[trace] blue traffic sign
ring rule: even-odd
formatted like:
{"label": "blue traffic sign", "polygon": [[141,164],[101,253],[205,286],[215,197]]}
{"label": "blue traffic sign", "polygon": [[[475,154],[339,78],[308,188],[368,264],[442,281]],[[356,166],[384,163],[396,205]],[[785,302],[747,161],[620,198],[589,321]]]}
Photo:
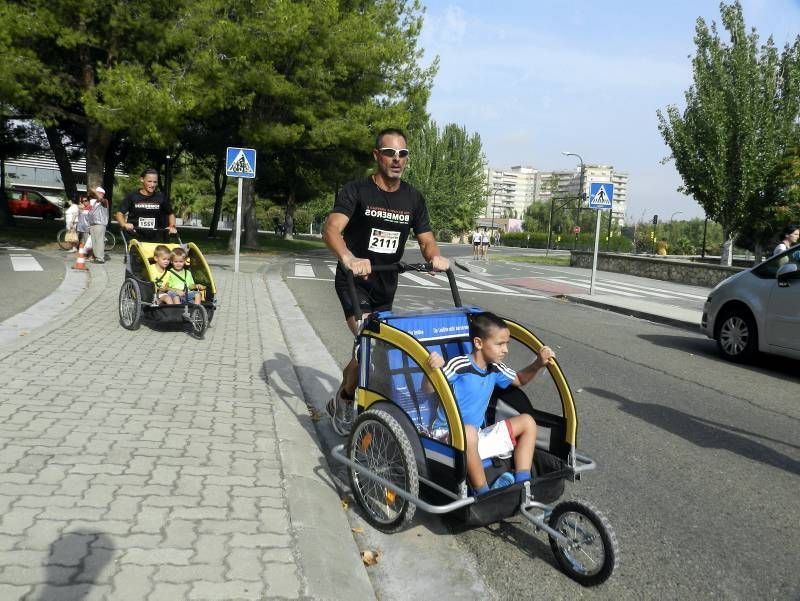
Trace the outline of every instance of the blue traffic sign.
{"label": "blue traffic sign", "polygon": [[599,183],[591,183],[590,188],[590,195],[588,204],[589,208],[598,209],[608,209],[612,208],[613,194],[613,184],[605,182]]}
{"label": "blue traffic sign", "polygon": [[227,147],[226,170],[226,175],[230,177],[249,178],[255,178],[256,170],[256,150],[247,148]]}

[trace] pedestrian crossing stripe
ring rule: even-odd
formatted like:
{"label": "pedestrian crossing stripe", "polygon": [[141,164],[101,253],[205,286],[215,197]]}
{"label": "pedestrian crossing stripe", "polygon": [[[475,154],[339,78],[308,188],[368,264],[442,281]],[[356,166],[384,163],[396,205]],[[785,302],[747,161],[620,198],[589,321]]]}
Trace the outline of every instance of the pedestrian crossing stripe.
{"label": "pedestrian crossing stripe", "polygon": [[12,255],[10,257],[12,268],[15,271],[43,271],[42,267],[36,259],[32,255],[24,254]]}

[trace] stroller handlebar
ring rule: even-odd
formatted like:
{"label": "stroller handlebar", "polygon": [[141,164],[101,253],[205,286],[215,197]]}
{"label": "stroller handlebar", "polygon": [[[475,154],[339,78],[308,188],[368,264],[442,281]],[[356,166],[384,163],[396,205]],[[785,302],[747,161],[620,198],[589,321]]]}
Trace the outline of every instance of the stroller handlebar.
{"label": "stroller handlebar", "polygon": [[[384,265],[371,265],[371,272],[392,272],[403,273],[407,271],[417,271],[425,273],[433,273],[434,269],[430,262],[424,263],[411,263],[398,262]],[[346,274],[348,289],[356,321],[360,321],[363,315],[355,285],[355,279],[352,270],[345,268],[342,264],[342,268]],[[454,274],[450,267],[444,273],[446,274],[455,306],[461,307],[462,303]]]}

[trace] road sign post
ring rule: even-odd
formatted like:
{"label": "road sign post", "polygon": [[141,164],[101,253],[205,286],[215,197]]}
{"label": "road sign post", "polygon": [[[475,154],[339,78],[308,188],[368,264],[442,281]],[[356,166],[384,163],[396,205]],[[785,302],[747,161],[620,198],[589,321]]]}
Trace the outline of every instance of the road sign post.
{"label": "road sign post", "polygon": [[612,210],[613,196],[613,184],[605,182],[599,183],[592,183],[590,189],[589,208],[597,210],[595,238],[592,269],[591,274],[589,294],[593,296],[594,290],[594,285],[596,273],[598,256],[601,215],[601,210],[606,209]]}
{"label": "road sign post", "polygon": [[239,273],[240,242],[241,240],[243,181],[244,178],[255,179],[256,167],[256,151],[253,149],[234,147],[228,147],[226,155],[226,176],[238,178],[238,189],[237,206],[235,224],[235,246],[234,273]]}

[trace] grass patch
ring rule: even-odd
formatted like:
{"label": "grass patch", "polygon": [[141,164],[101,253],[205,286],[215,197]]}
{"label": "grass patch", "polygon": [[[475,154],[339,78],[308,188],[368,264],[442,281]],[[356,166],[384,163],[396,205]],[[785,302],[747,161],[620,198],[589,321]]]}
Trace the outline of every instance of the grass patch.
{"label": "grass patch", "polygon": [[[63,221],[46,221],[37,219],[15,218],[15,227],[0,227],[0,244],[9,244],[35,250],[59,250],[56,240],[56,233],[65,226]],[[304,251],[325,248],[325,244],[318,238],[305,237],[286,240],[269,233],[258,233],[258,246],[254,247],[245,246],[243,237],[241,252],[245,254],[273,254]],[[232,233],[228,231],[218,232],[218,237],[212,239],[208,237],[208,229],[183,228],[179,227],[178,232],[183,242],[194,242],[206,254],[228,254],[228,243]],[[121,238],[118,226],[112,225],[111,230],[117,238],[116,253],[121,249]]]}
{"label": "grass patch", "polygon": [[570,255],[552,255],[548,256],[540,255],[499,255],[490,257],[491,261],[516,262],[549,265],[566,266],[570,265]]}

